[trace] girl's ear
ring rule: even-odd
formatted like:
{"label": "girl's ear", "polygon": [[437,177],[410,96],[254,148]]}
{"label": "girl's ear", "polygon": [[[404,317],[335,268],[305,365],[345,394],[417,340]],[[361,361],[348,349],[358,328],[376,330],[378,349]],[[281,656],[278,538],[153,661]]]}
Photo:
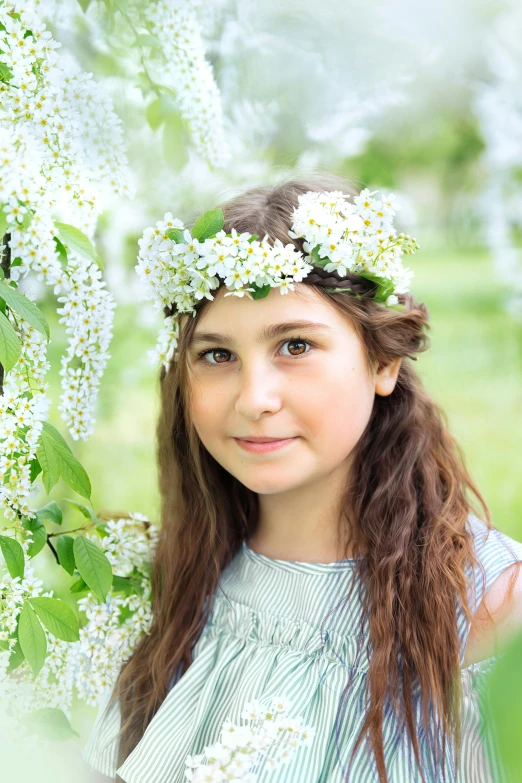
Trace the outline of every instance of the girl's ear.
{"label": "girl's ear", "polygon": [[377,373],[375,377],[375,393],[381,396],[387,396],[391,394],[394,389],[399,371],[402,357],[398,357],[387,365],[381,368]]}

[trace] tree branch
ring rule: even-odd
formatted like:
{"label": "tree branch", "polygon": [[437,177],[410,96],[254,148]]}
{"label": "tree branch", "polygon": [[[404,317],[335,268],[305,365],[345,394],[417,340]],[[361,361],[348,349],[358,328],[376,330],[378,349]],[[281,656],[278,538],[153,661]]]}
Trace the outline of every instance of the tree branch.
{"label": "tree branch", "polygon": [[[2,240],[1,267],[3,271],[5,280],[10,278],[11,252],[9,242],[11,238],[11,233],[6,233]],[[4,394],[3,384],[4,382],[4,368],[0,363],[0,396]]]}

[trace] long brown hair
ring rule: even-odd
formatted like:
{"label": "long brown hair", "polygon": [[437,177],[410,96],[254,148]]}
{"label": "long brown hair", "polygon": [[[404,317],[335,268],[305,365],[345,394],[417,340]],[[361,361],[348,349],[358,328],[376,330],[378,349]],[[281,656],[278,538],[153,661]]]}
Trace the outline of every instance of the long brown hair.
{"label": "long brown hair", "polygon": [[[368,674],[369,703],[358,744],[369,734],[381,783],[388,783],[384,755],[382,729],[383,709],[389,695],[403,718],[420,768],[421,764],[414,716],[413,687],[417,684],[423,697],[423,724],[427,737],[432,735],[430,704],[443,737],[442,750],[434,743],[435,764],[444,758],[447,738],[460,753],[460,639],[457,624],[457,602],[473,627],[465,567],[469,562],[480,567],[466,523],[472,507],[467,491],[478,500],[486,526],[492,528],[488,507],[466,469],[464,455],[448,428],[445,412],[428,396],[413,365],[415,355],[429,348],[427,307],[409,294],[398,295],[404,311],[387,308],[372,299],[374,284],[348,273],[345,284],[360,292],[360,296],[326,292],[325,287],[340,287],[339,278],[317,267],[304,281],[349,318],[366,349],[367,366],[381,367],[402,356],[396,387],[390,396],[376,396],[370,420],[353,453],[353,479],[346,488],[341,524],[353,532],[345,548],[351,545],[364,598],[363,617],[368,618],[371,657]],[[165,698],[173,679],[185,673],[191,664],[191,651],[204,627],[220,575],[258,525],[258,497],[220,466],[202,445],[189,418],[186,347],[200,315],[210,302],[201,300],[196,318],[186,317],[178,345],[179,358],[160,373],[161,408],[156,432],[159,481],[162,503],[161,531],[153,568],[153,621],[150,633],[143,636],[130,659],[122,666],[110,703],[119,698],[121,714],[119,765],[130,755]],[[302,252],[302,241],[288,236],[293,208],[298,205],[298,196],[305,192],[337,189],[354,196],[355,191],[347,182],[331,175],[318,175],[251,189],[222,204],[227,232],[235,229],[292,243]]]}

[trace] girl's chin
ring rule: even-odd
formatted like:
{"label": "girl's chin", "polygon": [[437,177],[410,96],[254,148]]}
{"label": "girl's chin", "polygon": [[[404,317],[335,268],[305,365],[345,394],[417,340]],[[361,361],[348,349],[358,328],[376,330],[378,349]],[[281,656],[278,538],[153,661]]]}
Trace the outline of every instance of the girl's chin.
{"label": "girl's chin", "polygon": [[302,476],[285,476],[281,474],[281,468],[274,470],[273,475],[269,475],[266,471],[261,477],[259,474],[259,468],[257,468],[255,476],[249,476],[248,472],[242,471],[234,474],[239,481],[250,490],[260,495],[265,495],[280,494],[292,491],[301,487],[307,483]]}

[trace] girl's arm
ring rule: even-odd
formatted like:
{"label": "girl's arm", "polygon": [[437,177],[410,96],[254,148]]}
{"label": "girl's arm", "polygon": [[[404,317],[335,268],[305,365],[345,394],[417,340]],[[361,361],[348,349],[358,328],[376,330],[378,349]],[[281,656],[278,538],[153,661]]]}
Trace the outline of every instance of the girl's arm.
{"label": "girl's arm", "polygon": [[464,663],[464,667],[499,653],[498,645],[506,642],[509,638],[522,631],[522,570],[520,563],[513,563],[500,574],[485,594],[476,612],[477,627],[471,630],[468,638]]}

